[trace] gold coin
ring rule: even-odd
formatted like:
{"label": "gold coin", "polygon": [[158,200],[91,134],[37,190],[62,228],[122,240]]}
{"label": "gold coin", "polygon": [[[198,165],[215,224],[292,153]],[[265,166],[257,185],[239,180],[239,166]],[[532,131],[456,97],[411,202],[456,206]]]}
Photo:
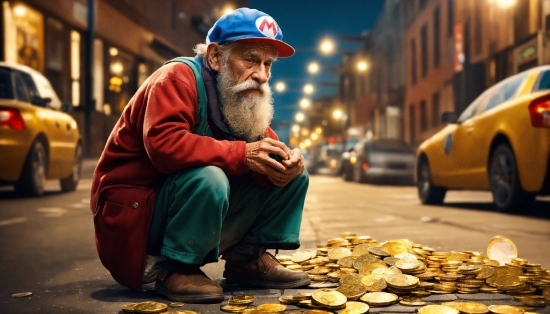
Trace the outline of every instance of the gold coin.
{"label": "gold coin", "polygon": [[362,278],[361,282],[363,286],[365,286],[368,291],[371,292],[381,291],[385,289],[387,286],[386,282],[383,276],[374,274],[370,274]]}
{"label": "gold coin", "polygon": [[458,310],[452,307],[441,305],[427,305],[418,309],[418,314],[459,314]]}
{"label": "gold coin", "polygon": [[292,256],[291,260],[296,263],[301,263],[308,260],[313,258],[316,257],[316,250],[304,250],[302,251],[298,251],[292,254]]}
{"label": "gold coin", "polygon": [[342,285],[341,285],[337,288],[335,290],[345,295],[348,300],[353,300],[357,299],[368,291],[366,287],[362,285],[350,284],[344,284]]}
{"label": "gold coin", "polygon": [[134,312],[139,313],[158,313],[165,312],[167,309],[167,304],[151,301],[144,301],[146,302],[141,302],[135,305],[134,310]]}
{"label": "gold coin", "polygon": [[358,256],[356,257],[366,254],[370,254],[368,250],[371,246],[372,245],[368,243],[364,243],[356,246],[352,251],[352,256]]}
{"label": "gold coin", "polygon": [[351,256],[352,253],[350,249],[342,247],[338,247],[340,248],[334,248],[328,251],[328,258],[335,261],[345,257]]}
{"label": "gold coin", "polygon": [[488,306],[485,305],[481,303],[473,302],[462,302],[464,303],[460,304],[458,310],[462,313],[475,314],[479,314],[488,313],[489,311]]}
{"label": "gold coin", "polygon": [[23,292],[19,293],[15,293],[10,296],[18,298],[32,296],[32,292]]}
{"label": "gold coin", "polygon": [[308,314],[332,314],[332,312],[327,311],[320,309],[309,309],[299,313]]}
{"label": "gold coin", "polygon": [[224,304],[220,306],[220,310],[225,312],[234,313],[240,313],[248,307],[245,305],[236,305]]}
{"label": "gold coin", "polygon": [[387,257],[392,255],[384,248],[382,247],[371,247],[368,249],[369,253],[370,253],[376,256],[383,257]]}
{"label": "gold coin", "polygon": [[173,308],[181,307],[185,305],[184,304],[183,302],[173,302],[169,303],[169,306]]}
{"label": "gold coin", "polygon": [[393,304],[397,302],[398,298],[396,294],[384,292],[371,292],[364,294],[360,299],[360,300],[365,302],[371,306],[385,306]]}
{"label": "gold coin", "polygon": [[171,314],[197,314],[199,313],[194,311],[188,310],[178,310],[169,312]]}
{"label": "gold coin", "polygon": [[355,256],[349,256],[341,258],[337,262],[337,264],[342,267],[346,267],[351,268],[353,267],[353,264],[357,257]]}
{"label": "gold coin", "polygon": [[363,265],[372,263],[378,261],[380,261],[380,259],[374,255],[373,255],[369,253],[358,256],[353,263],[353,267],[358,270],[362,268]]}
{"label": "gold coin", "polygon": [[384,277],[384,279],[389,286],[395,288],[403,289],[407,289],[416,287],[419,283],[419,279],[416,277],[410,275],[402,274],[392,274]]}
{"label": "gold coin", "polygon": [[288,295],[284,295],[278,298],[278,299],[281,304],[289,305],[294,304],[296,304],[300,301],[296,299],[295,300],[293,296]]}
{"label": "gold coin", "polygon": [[138,304],[136,303],[132,303],[130,304],[126,304],[121,307],[122,311],[128,313],[133,313],[135,312],[134,307]]}
{"label": "gold coin", "polygon": [[307,292],[301,292],[303,293],[299,293],[293,296],[294,299],[299,301],[304,300],[310,300],[312,296],[312,293]]}
{"label": "gold coin", "polygon": [[325,275],[331,272],[331,269],[324,267],[320,266],[322,267],[317,267],[307,271],[308,274],[313,275]]}
{"label": "gold coin", "polygon": [[340,284],[354,284],[361,285],[362,283],[362,279],[364,276],[360,274],[346,274],[340,278]]}
{"label": "gold coin", "polygon": [[369,310],[369,305],[366,304],[362,302],[351,301],[347,301],[344,311],[340,312],[341,313],[349,313],[358,314],[367,313]]}
{"label": "gold coin", "polygon": [[400,306],[401,305],[406,306],[422,306],[427,305],[427,302],[422,300],[421,298],[404,298],[399,301]]}
{"label": "gold coin", "polygon": [[266,311],[274,313],[284,313],[287,307],[285,305],[273,303],[265,303],[267,304],[262,304],[257,307],[257,310],[264,311]]}
{"label": "gold coin", "polygon": [[422,262],[416,259],[412,259],[409,258],[405,259],[401,259],[395,262],[395,266],[401,270],[405,271],[410,270],[418,269],[421,266]]}
{"label": "gold coin", "polygon": [[255,297],[251,295],[241,294],[243,295],[236,295],[232,296],[228,303],[228,304],[233,305],[249,305],[253,303],[255,299]]}
{"label": "gold coin", "polygon": [[510,239],[500,236],[496,236],[488,243],[486,254],[489,259],[499,261],[500,265],[504,265],[505,263],[509,263],[512,259],[517,258],[518,251],[514,243]]}
{"label": "gold coin", "polygon": [[346,303],[347,299],[345,295],[338,291],[329,289],[320,289],[312,292],[312,301],[320,305],[331,307],[338,307],[343,305]]}
{"label": "gold coin", "polygon": [[526,311],[523,309],[518,307],[507,305],[490,305],[488,308],[491,313],[498,314],[522,314]]}

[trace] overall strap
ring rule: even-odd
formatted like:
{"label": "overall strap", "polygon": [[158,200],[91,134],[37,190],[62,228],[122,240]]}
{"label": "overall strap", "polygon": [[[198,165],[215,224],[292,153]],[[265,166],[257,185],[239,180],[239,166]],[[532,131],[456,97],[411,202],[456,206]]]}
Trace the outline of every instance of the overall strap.
{"label": "overall strap", "polygon": [[210,135],[211,137],[211,132],[208,127],[207,118],[207,100],[206,91],[200,70],[200,67],[196,63],[195,59],[191,57],[177,57],[171,60],[170,60],[165,63],[166,64],[174,62],[182,62],[188,65],[192,70],[194,74],[196,82],[198,98],[198,106],[195,119],[199,121],[194,131],[195,134],[204,135]]}

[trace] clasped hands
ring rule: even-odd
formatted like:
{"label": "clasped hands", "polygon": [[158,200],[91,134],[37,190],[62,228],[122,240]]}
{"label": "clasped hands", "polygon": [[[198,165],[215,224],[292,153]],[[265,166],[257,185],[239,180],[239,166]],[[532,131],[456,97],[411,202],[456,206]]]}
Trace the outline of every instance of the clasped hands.
{"label": "clasped hands", "polygon": [[[284,143],[270,138],[265,138],[259,141],[246,144],[246,153],[247,165],[250,170],[266,175],[271,182],[276,186],[283,187],[302,173],[304,169],[303,157],[301,153],[300,149],[289,150]],[[269,154],[279,156],[282,162],[280,162],[270,156]]]}

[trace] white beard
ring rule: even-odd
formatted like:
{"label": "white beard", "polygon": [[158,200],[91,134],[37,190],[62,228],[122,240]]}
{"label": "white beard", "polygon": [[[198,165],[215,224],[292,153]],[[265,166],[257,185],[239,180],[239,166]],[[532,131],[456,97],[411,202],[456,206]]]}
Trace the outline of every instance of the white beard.
{"label": "white beard", "polygon": [[[246,142],[252,142],[257,141],[265,137],[265,131],[272,120],[274,111],[272,93],[268,83],[260,84],[252,79],[236,85],[228,66],[224,64],[221,68],[218,74],[217,85],[220,97],[220,103],[221,111],[230,130],[235,136],[246,140]],[[254,89],[262,91],[260,95],[255,94],[243,95],[243,91]]]}

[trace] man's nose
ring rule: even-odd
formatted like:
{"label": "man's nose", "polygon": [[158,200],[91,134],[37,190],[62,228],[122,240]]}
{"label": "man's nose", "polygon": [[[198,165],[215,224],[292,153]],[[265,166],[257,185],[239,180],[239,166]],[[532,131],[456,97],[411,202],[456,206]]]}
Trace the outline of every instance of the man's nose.
{"label": "man's nose", "polygon": [[262,84],[266,83],[268,80],[269,76],[267,68],[263,65],[258,65],[252,75],[252,79],[253,79],[259,83]]}

